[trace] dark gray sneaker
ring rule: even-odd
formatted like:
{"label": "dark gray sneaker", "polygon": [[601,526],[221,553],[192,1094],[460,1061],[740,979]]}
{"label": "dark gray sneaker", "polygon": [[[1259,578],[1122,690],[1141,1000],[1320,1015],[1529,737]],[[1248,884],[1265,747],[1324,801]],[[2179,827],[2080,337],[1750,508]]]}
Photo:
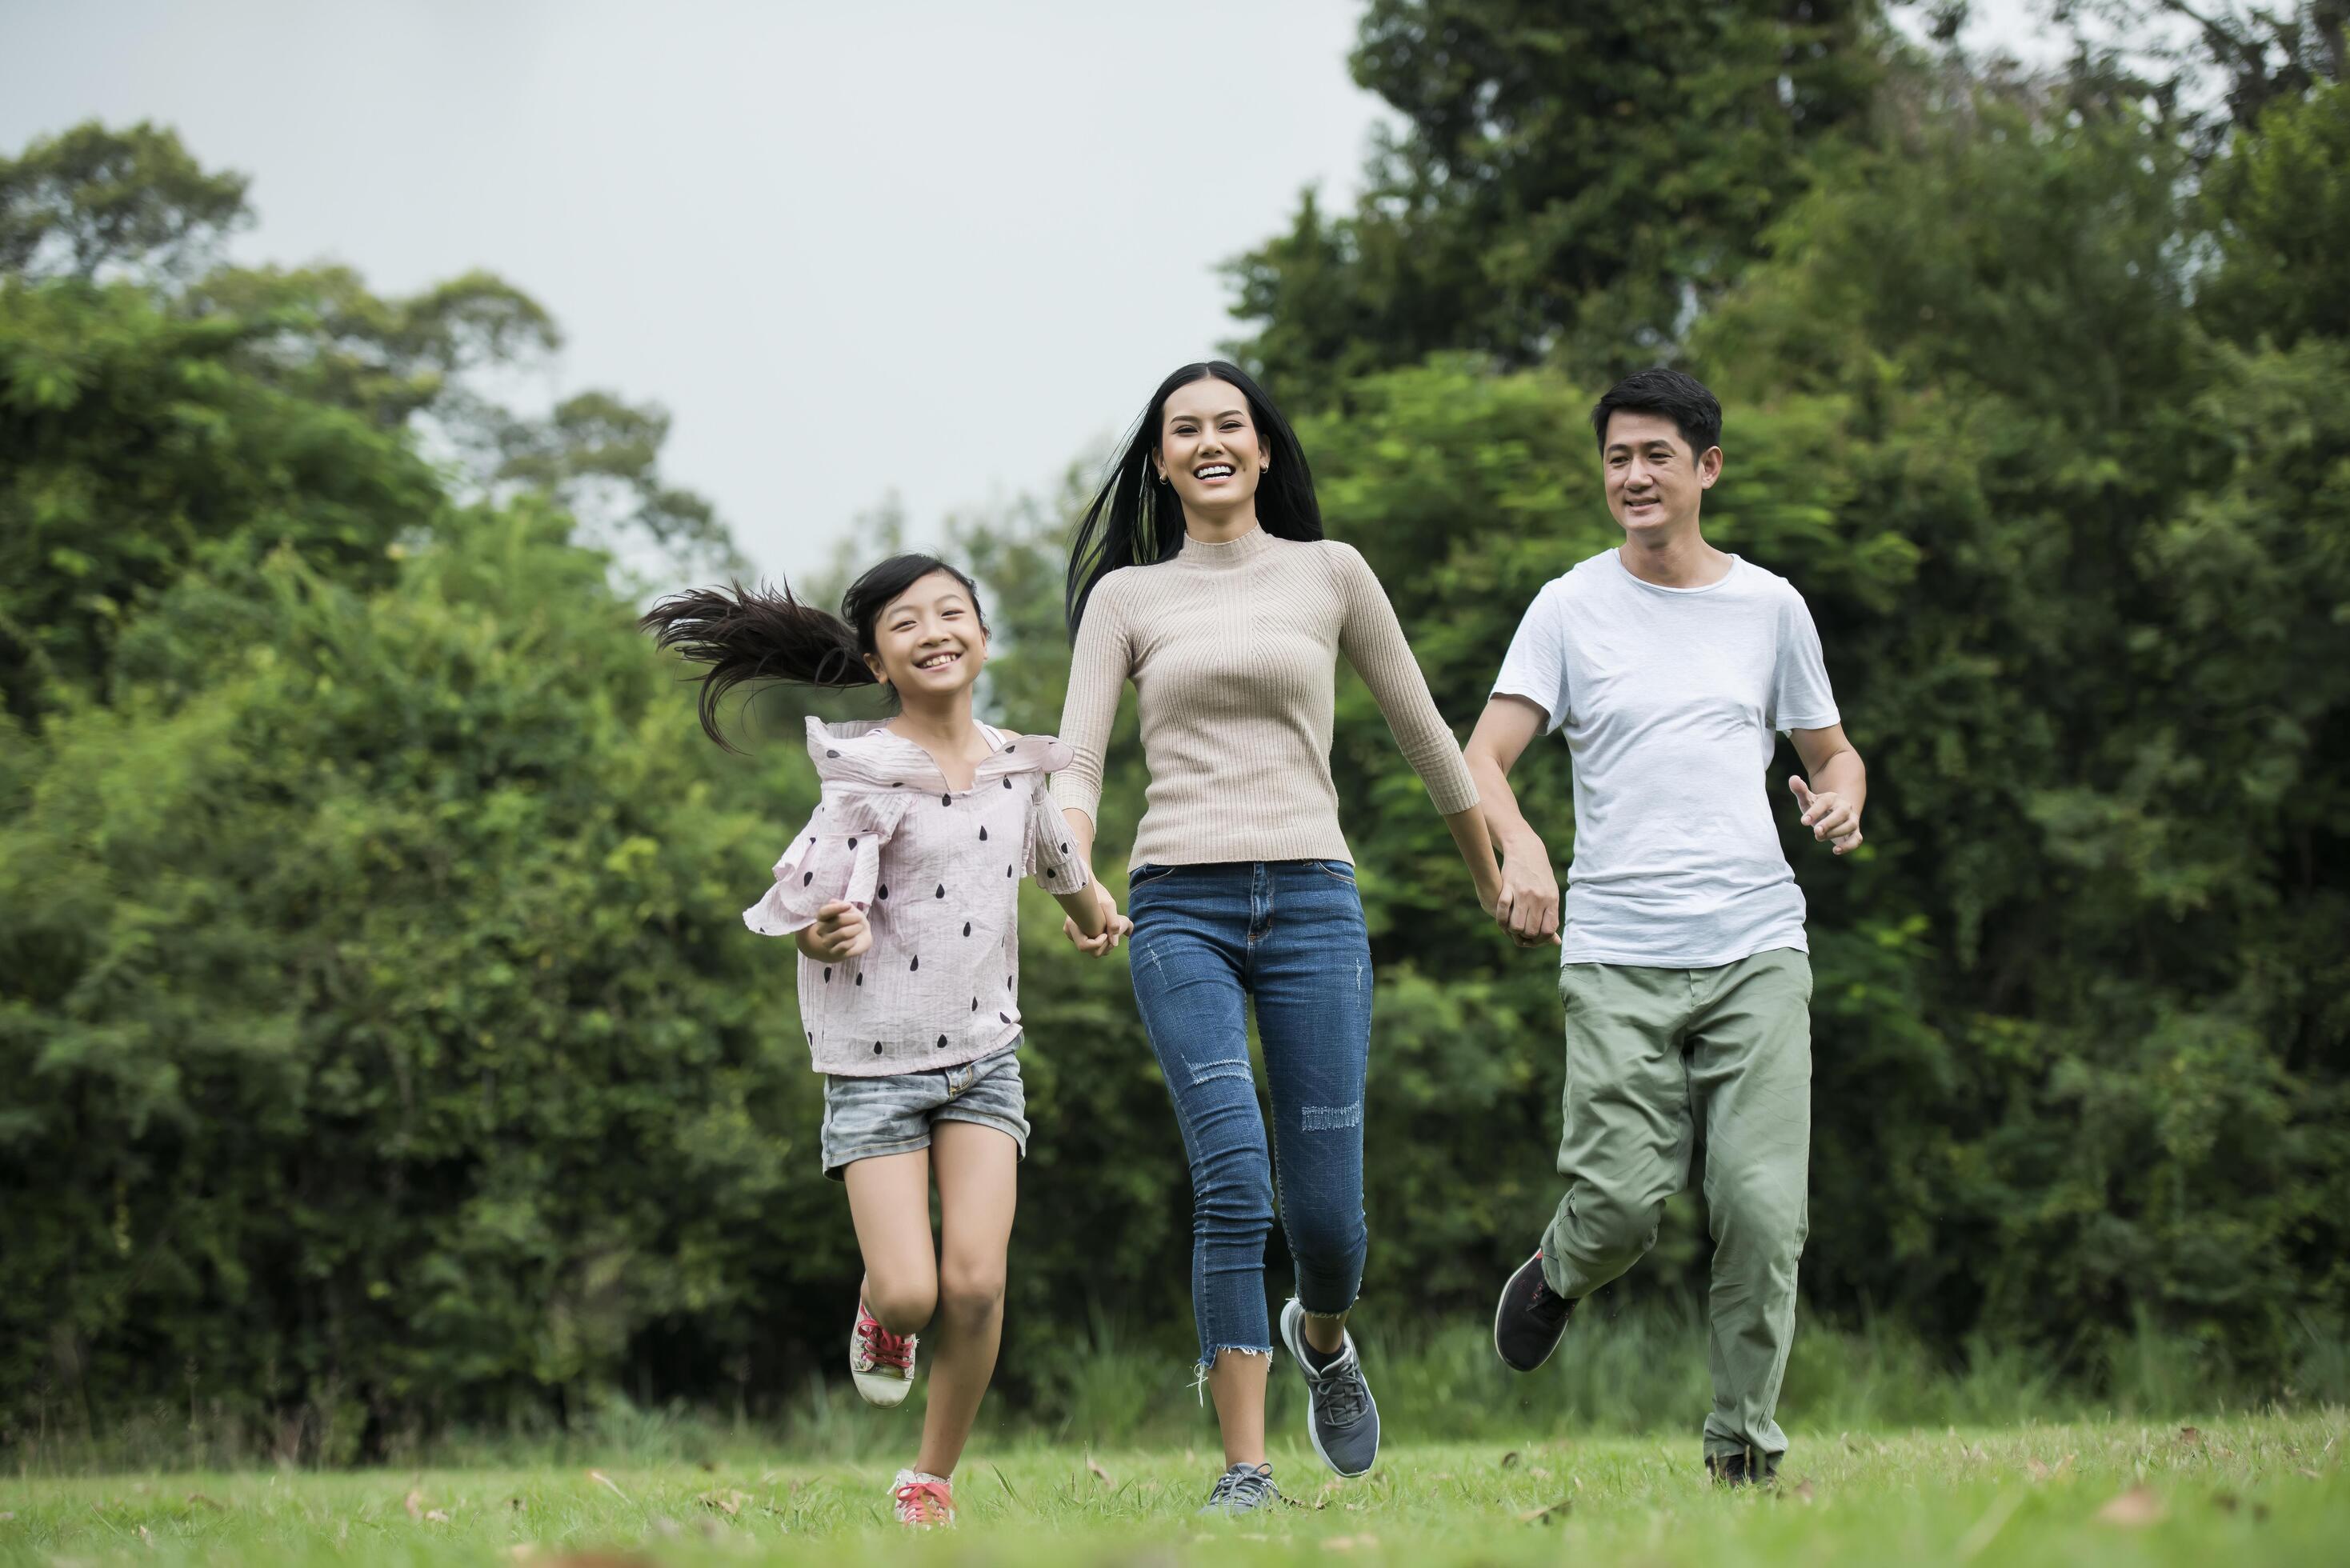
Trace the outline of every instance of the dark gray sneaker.
{"label": "dark gray sneaker", "polygon": [[1778,1457],[1749,1449],[1723,1454],[1707,1454],[1705,1463],[1710,1480],[1718,1484],[1732,1488],[1746,1486],[1776,1487]]}
{"label": "dark gray sneaker", "polygon": [[1351,1479],[1367,1473],[1376,1462],[1380,1435],[1379,1417],[1350,1334],[1346,1334],[1337,1357],[1317,1369],[1304,1334],[1302,1303],[1294,1297],[1282,1309],[1281,1330],[1284,1341],[1308,1382],[1310,1397],[1308,1417],[1309,1435],[1317,1455],[1338,1475]]}
{"label": "dark gray sneaker", "polygon": [[1539,1249],[1508,1279],[1497,1304],[1494,1324],[1494,1343],[1498,1356],[1515,1372],[1531,1372],[1546,1361],[1562,1337],[1575,1304],[1548,1289],[1541,1264]]}
{"label": "dark gray sneaker", "polygon": [[1217,1479],[1207,1503],[1197,1511],[1201,1515],[1215,1514],[1235,1516],[1259,1511],[1284,1500],[1274,1486],[1270,1465],[1253,1466],[1236,1462]]}

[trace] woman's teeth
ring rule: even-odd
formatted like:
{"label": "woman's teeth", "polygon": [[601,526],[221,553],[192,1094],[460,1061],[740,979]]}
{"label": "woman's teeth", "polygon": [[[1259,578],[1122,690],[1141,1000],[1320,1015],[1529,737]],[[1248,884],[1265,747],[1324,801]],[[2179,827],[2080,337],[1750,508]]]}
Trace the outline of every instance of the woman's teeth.
{"label": "woman's teeth", "polygon": [[1232,476],[1234,471],[1230,464],[1208,464],[1195,471],[1195,478],[1204,480]]}

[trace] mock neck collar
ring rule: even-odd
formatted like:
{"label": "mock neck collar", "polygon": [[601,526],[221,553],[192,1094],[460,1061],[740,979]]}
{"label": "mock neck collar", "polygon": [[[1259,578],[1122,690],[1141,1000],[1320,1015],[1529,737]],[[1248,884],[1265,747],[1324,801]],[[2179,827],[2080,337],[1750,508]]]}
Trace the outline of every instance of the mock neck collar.
{"label": "mock neck collar", "polygon": [[1225,567],[1243,564],[1263,556],[1273,548],[1274,540],[1261,525],[1253,525],[1249,530],[1231,540],[1211,543],[1187,534],[1177,558],[1198,565],[1218,567]]}

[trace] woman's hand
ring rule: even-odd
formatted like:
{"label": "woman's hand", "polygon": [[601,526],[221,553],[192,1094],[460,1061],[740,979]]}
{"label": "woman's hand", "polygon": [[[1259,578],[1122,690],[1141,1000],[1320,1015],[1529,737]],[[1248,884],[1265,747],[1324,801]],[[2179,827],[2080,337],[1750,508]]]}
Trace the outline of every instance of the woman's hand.
{"label": "woman's hand", "polygon": [[836,900],[821,907],[814,924],[802,929],[798,936],[798,946],[805,954],[821,962],[833,962],[862,954],[871,947],[871,929],[864,914],[852,904]]}

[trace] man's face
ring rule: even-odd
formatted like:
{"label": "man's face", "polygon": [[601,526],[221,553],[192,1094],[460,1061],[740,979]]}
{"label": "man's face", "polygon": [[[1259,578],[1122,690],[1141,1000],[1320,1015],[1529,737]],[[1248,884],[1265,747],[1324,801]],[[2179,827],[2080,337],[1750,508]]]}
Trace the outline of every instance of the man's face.
{"label": "man's face", "polygon": [[1602,459],[1610,511],[1631,539],[1653,538],[1695,524],[1703,493],[1720,476],[1722,453],[1718,446],[1696,454],[1670,417],[1646,411],[1617,410],[1610,416]]}

